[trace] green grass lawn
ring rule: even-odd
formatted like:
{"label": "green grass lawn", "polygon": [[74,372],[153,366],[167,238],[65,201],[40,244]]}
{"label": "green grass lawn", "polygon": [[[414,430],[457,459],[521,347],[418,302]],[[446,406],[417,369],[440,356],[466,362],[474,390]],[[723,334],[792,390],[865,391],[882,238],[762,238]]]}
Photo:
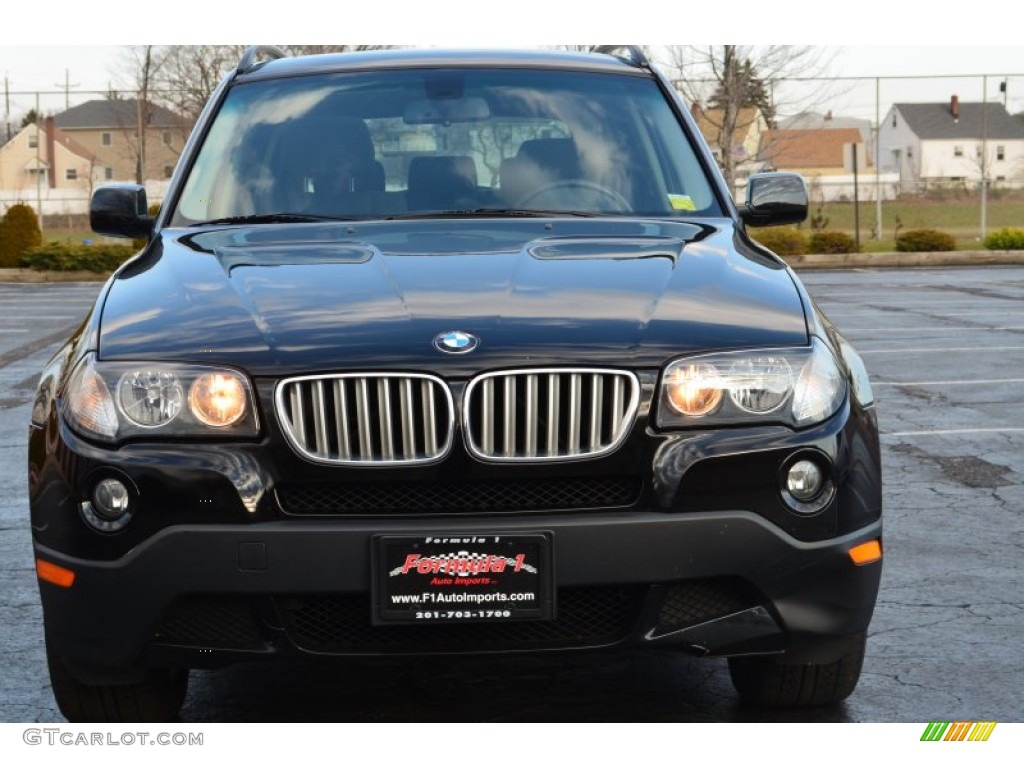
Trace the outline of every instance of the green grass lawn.
{"label": "green grass lawn", "polygon": [[97,241],[99,236],[88,229],[82,229],[74,228],[70,229],[60,228],[49,228],[43,231],[43,242],[50,242],[54,241],[66,244],[80,244],[87,239]]}
{"label": "green grass lawn", "polygon": [[[980,198],[976,195],[941,200],[909,199],[882,202],[882,240],[873,240],[871,236],[875,223],[876,207],[874,202],[860,202],[861,249],[866,252],[895,251],[895,228],[899,222],[901,231],[924,228],[937,229],[950,233],[957,238],[960,248],[967,250],[980,248]],[[1004,195],[997,199],[989,199],[987,207],[987,228],[989,232],[1005,227],[1024,227],[1024,194],[1012,196]],[[843,231],[853,236],[854,226],[854,207],[852,203],[832,202],[820,206],[812,205],[810,217],[820,215],[828,220],[827,229]],[[47,228],[42,235],[45,242],[54,241],[78,245],[88,238],[96,242],[120,242],[115,239],[102,238],[87,228],[79,226],[71,228]],[[806,232],[810,230],[810,220],[802,226]]]}
{"label": "green grass lawn", "polygon": [[[941,200],[909,199],[882,202],[882,239],[875,242],[871,238],[876,216],[876,205],[873,201],[859,203],[860,220],[861,249],[869,252],[894,250],[895,230],[899,223],[901,232],[913,229],[937,229],[954,235],[962,249],[977,249],[980,245],[981,209],[979,196],[973,196]],[[1006,227],[1024,227],[1024,196],[1004,196],[998,199],[989,199],[987,206],[987,232]],[[854,228],[854,206],[852,202],[843,203],[835,202],[820,206],[812,205],[810,217],[821,215],[829,221],[825,228],[844,231],[852,235]],[[809,222],[802,225],[809,229]]]}

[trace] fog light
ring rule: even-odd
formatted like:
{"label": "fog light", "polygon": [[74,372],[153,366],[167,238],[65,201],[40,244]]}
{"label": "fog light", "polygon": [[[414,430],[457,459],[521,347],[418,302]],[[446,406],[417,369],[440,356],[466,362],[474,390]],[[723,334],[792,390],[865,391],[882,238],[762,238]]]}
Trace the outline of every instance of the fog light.
{"label": "fog light", "polygon": [[128,489],[122,481],[114,478],[107,478],[98,482],[93,489],[91,501],[82,502],[81,509],[83,517],[90,526],[102,532],[115,532],[124,528],[131,519],[131,497]]}
{"label": "fog light", "polygon": [[120,480],[110,478],[100,481],[95,487],[93,493],[94,507],[98,515],[107,520],[116,520],[123,516],[128,510],[130,498],[127,487]]}
{"label": "fog light", "polygon": [[824,479],[822,471],[814,462],[807,460],[800,460],[793,464],[787,473],[786,486],[789,493],[797,500],[801,502],[808,502],[814,499],[822,490]]}

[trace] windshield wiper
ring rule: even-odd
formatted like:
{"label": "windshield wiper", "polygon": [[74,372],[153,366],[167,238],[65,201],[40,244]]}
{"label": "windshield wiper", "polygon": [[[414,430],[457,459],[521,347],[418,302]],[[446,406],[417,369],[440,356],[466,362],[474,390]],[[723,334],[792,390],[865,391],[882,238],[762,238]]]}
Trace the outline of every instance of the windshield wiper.
{"label": "windshield wiper", "polygon": [[327,221],[352,221],[354,217],[334,216],[327,216],[287,213],[268,213],[262,214],[245,215],[228,217],[199,222],[193,226],[202,226],[222,224],[258,224],[281,223],[305,223]]}
{"label": "windshield wiper", "polygon": [[502,208],[477,208],[471,209],[416,212],[391,215],[383,218],[386,220],[453,218],[492,217],[499,218],[542,218],[565,217],[591,217],[597,215],[592,213],[566,210],[530,209]]}

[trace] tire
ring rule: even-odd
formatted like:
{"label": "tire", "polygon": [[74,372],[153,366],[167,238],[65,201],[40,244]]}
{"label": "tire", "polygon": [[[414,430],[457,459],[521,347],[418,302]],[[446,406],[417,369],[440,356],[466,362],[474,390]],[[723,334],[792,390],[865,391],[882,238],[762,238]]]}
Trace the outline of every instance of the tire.
{"label": "tire", "polygon": [[733,684],[745,704],[764,707],[808,707],[834,705],[846,699],[855,689],[859,679],[865,654],[866,638],[861,634],[847,651],[834,661],[822,663],[786,663],[785,657],[738,657],[729,659],[729,668]]}
{"label": "tire", "polygon": [[143,679],[138,682],[95,685],[81,682],[61,659],[47,648],[47,658],[54,697],[60,711],[69,722],[170,722],[176,720],[187,691],[188,670],[156,669],[147,670]]}

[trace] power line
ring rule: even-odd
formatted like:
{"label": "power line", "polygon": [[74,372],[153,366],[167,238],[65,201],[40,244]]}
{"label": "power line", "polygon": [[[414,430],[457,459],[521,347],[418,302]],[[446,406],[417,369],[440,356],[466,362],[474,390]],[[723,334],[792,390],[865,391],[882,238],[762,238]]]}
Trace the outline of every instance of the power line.
{"label": "power line", "polygon": [[[65,80],[64,84],[65,102],[65,110],[70,109],[70,91],[72,87],[78,88],[81,84],[76,83],[72,86],[69,81],[69,69],[65,69]],[[55,86],[60,87],[59,83]]]}

